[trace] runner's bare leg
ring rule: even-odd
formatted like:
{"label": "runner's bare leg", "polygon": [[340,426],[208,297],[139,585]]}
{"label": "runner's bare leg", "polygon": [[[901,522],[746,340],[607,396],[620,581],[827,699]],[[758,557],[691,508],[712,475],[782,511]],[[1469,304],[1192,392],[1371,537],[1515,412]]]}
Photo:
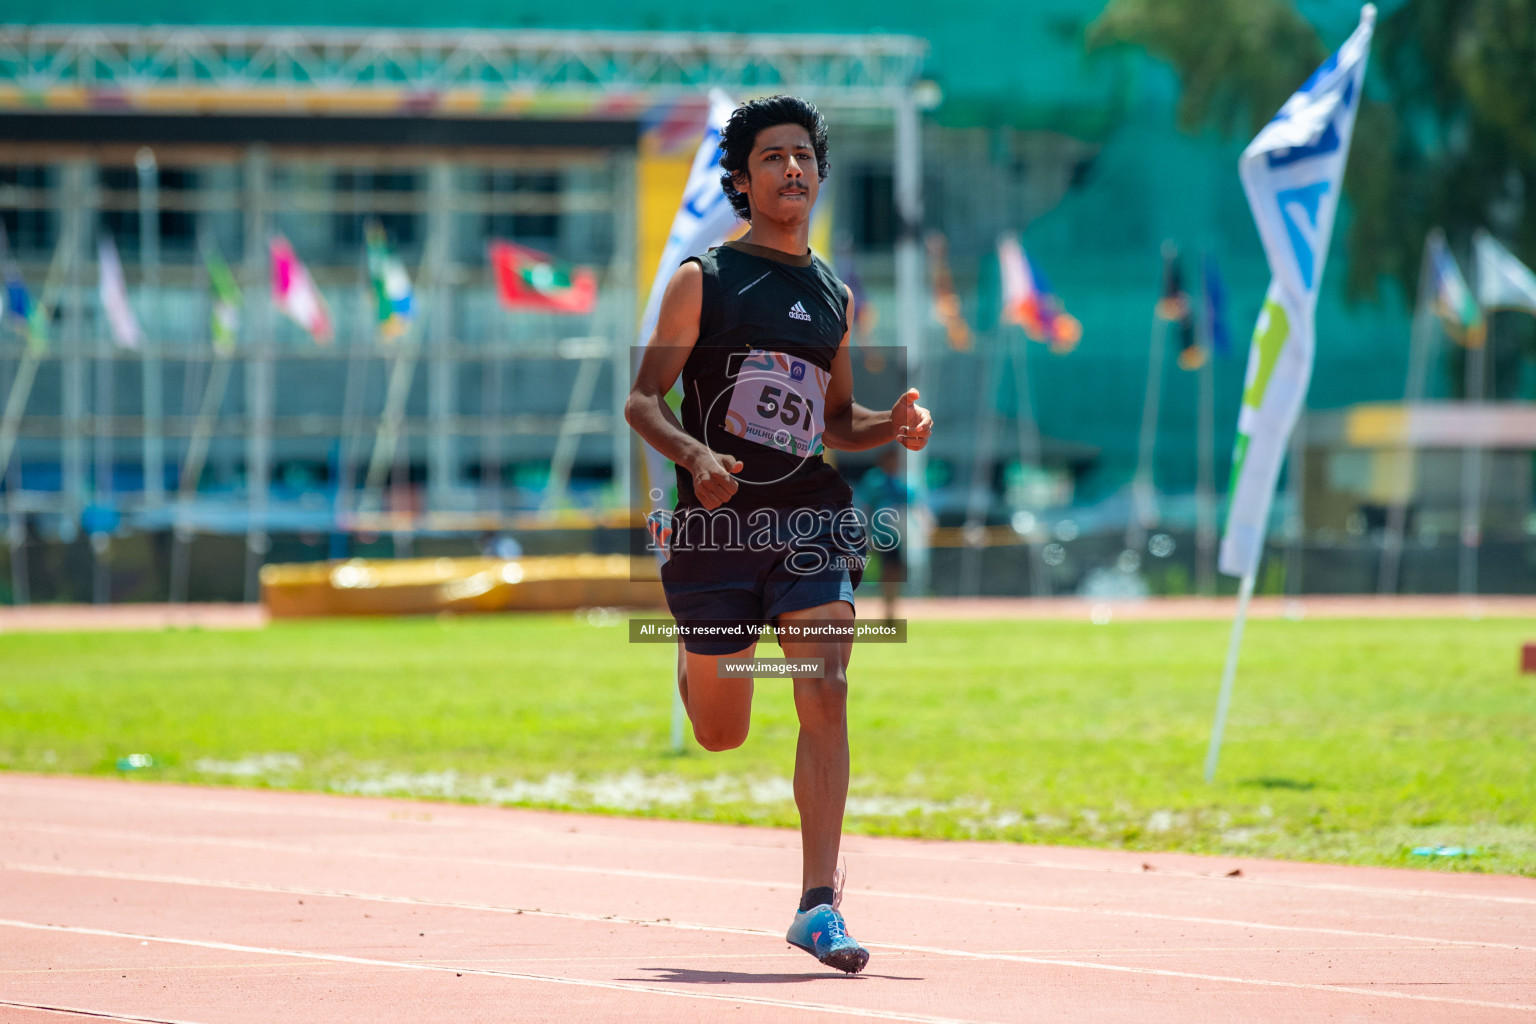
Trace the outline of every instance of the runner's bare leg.
{"label": "runner's bare leg", "polygon": [[683,643],[679,640],[678,647],[677,682],[679,693],[686,712],[688,706],[687,653]]}
{"label": "runner's bare leg", "polygon": [[755,655],[756,642],[742,651],[718,657],[687,652],[680,646],[679,687],[696,739],[706,750],[721,751],[739,747],[748,736],[754,684],[749,678],[719,678],[717,661],[721,658],[750,658]]}
{"label": "runner's bare leg", "polygon": [[[847,667],[851,653],[851,642],[798,642],[784,640],[780,642],[787,659],[822,658],[826,669],[823,677],[794,679],[794,697],[800,724],[794,779],[794,793],[801,820],[803,869],[802,891],[834,884],[849,781],[850,761],[847,725]],[[852,624],[855,612],[847,602],[839,601],[809,609],[780,614],[779,621],[823,621]]]}

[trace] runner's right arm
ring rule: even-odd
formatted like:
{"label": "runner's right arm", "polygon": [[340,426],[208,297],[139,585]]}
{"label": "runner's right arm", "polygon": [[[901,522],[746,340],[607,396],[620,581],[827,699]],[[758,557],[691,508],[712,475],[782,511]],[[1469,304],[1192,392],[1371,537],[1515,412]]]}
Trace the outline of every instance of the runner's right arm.
{"label": "runner's right arm", "polygon": [[678,269],[665,290],[655,331],[643,353],[638,371],[625,405],[625,418],[634,430],[662,455],[692,473],[695,495],[707,510],[723,505],[737,491],[738,483],[731,474],[742,470],[741,460],[715,452],[686,432],[665,399],[677,380],[697,340],[703,295],[703,273],[697,263],[687,262]]}

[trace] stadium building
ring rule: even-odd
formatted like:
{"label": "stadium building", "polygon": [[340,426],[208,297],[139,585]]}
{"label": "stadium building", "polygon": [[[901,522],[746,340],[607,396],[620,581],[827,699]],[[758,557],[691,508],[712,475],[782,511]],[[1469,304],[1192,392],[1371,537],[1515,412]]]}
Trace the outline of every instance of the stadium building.
{"label": "stadium building", "polygon": [[[654,1],[521,11],[474,3],[441,10],[396,2],[185,6],[146,0],[125,25],[121,8],[90,1],[19,0],[0,24],[0,210],[14,267],[38,316],[0,336],[0,382],[10,399],[0,441],[10,542],[0,583],[13,600],[251,599],[263,562],[496,548],[623,550],[640,469],[620,414],[635,328],[715,88],[739,98],[790,90],[817,101],[833,124],[832,170],[812,243],[862,282],[873,314],[858,329],[866,402],[900,386],[878,355],[899,348],[941,425],[924,470],[937,518],[931,585],[940,592],[1028,592],[1026,535],[1065,546],[1047,585],[1075,591],[1094,565],[1113,562],[1129,509],[1125,485],[1140,465],[1155,481],[1170,536],[1193,531],[1202,374],[1178,370],[1176,344],[1162,344],[1151,464],[1139,442],[1164,241],[1181,246],[1190,281],[1204,253],[1220,262],[1237,352],[1208,371],[1208,479],[1225,481],[1248,330],[1269,277],[1234,170],[1242,139],[1192,138],[1174,129],[1177,86],[1168,70],[1134,51],[1085,54],[1082,35],[1102,4],[1083,0],[1016,6],[989,0],[942,12],[915,3],[847,4],[769,34],[745,8],[697,14]],[[1340,252],[1323,301],[1312,408],[1401,399],[1409,316],[1403,301],[1346,306]],[[1015,230],[1084,334],[1075,351],[1059,357],[1000,324],[997,236]],[[514,242],[524,281],[591,279],[589,305],[510,304],[489,247]],[[383,320],[370,262],[394,259],[410,280],[409,304]],[[108,242],[121,257],[123,295],[143,335],[127,342],[112,321]],[[302,307],[308,278],[325,306],[285,317],[271,297],[275,284]],[[948,275],[965,329],[932,313]],[[1194,587],[1192,544],[1166,564]],[[273,238],[293,253],[274,282]],[[1505,516],[1521,523],[1529,481]],[[1364,588],[1319,575],[1322,587]]]}

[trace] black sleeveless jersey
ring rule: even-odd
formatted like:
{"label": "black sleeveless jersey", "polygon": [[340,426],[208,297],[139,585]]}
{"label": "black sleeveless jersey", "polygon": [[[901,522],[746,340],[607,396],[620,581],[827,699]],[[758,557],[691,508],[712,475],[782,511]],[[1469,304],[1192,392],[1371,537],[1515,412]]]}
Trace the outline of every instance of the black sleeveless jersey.
{"label": "black sleeveless jersey", "polygon": [[[742,460],[738,491],[725,506],[738,509],[848,503],[852,499],[849,487],[821,455],[825,391],[833,360],[847,331],[848,290],[818,256],[799,257],[736,241],[691,258],[704,271],[699,337],[682,371],[682,424],[686,432],[712,449]],[[677,475],[679,506],[697,506],[690,473],[679,465]]]}

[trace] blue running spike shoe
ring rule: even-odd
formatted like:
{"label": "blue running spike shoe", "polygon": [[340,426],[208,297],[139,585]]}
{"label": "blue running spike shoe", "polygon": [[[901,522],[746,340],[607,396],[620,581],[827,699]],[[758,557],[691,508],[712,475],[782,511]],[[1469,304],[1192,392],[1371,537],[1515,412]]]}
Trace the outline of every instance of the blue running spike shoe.
{"label": "blue running spike shoe", "polygon": [[837,908],[840,904],[846,873],[840,866],[834,873],[834,897],[831,904],[822,904],[805,911],[798,911],[786,937],[787,942],[809,953],[822,963],[850,974],[858,973],[867,965],[869,952],[847,934],[846,923]]}
{"label": "blue running spike shoe", "polygon": [[826,965],[851,974],[860,972],[868,963],[869,953],[848,934],[842,914],[829,904],[823,904],[806,911],[798,911],[786,937],[788,943],[804,950]]}

